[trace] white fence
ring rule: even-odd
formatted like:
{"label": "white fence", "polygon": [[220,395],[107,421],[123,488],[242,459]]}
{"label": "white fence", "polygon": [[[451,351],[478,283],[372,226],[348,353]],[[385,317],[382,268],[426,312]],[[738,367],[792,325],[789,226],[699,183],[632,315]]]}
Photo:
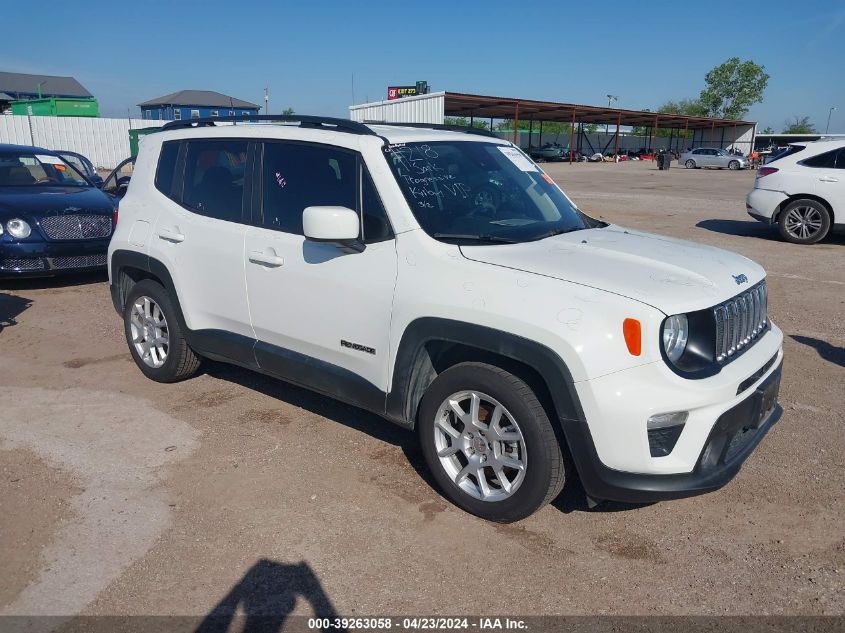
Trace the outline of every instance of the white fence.
{"label": "white fence", "polygon": [[164,125],[167,121],[132,119],[122,119],[12,115],[0,115],[0,143],[7,143],[38,146],[53,150],[68,150],[77,152],[89,158],[97,168],[111,169],[130,155],[128,132],[130,128],[134,129]]}

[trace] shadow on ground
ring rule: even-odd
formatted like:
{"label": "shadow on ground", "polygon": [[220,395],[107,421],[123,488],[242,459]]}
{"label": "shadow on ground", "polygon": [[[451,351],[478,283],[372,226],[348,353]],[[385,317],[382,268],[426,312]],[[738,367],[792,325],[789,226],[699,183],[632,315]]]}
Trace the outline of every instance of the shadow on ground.
{"label": "shadow on ground", "polygon": [[831,344],[826,341],[820,339],[798,335],[790,335],[791,338],[797,342],[808,346],[814,348],[822,359],[841,367],[845,367],[845,347],[839,347]]}
{"label": "shadow on ground", "polygon": [[68,274],[50,277],[32,277],[4,278],[0,279],[0,289],[15,290],[24,290],[57,288],[106,282],[108,278],[106,270],[84,273]]}
{"label": "shadow on ground", "polygon": [[316,575],[306,562],[287,564],[261,558],[211,611],[196,628],[195,633],[228,633],[233,630],[245,633],[276,633],[283,630],[286,621],[296,607],[298,599],[307,603],[315,618],[334,620],[338,614]]}
{"label": "shadow on ground", "polygon": [[754,221],[711,219],[698,222],[695,226],[710,231],[723,234],[744,237],[752,237],[776,241],[782,241],[779,234],[777,227]]}
{"label": "shadow on ground", "polygon": [[6,328],[17,324],[17,317],[23,312],[31,306],[32,302],[30,299],[5,293],[0,293],[0,333]]}
{"label": "shadow on ground", "polygon": [[[742,237],[751,237],[786,243],[780,236],[777,226],[754,221],[713,219],[699,221],[695,226],[713,232]],[[840,232],[836,233],[831,232],[819,245],[831,244],[836,245],[845,245],[845,234]]]}
{"label": "shadow on ground", "polygon": [[[402,428],[376,415],[300,387],[248,370],[222,363],[208,362],[205,372],[215,378],[228,381],[306,410],[312,413],[369,435],[379,440],[401,448],[408,462],[435,495],[443,497],[430,473],[419,445],[416,433]],[[617,512],[635,509],[651,504],[627,504],[612,502],[604,502],[593,508],[589,508],[583,487],[575,473],[568,477],[563,491],[551,505],[564,513],[581,511],[598,512]],[[452,503],[444,497],[446,503]]]}

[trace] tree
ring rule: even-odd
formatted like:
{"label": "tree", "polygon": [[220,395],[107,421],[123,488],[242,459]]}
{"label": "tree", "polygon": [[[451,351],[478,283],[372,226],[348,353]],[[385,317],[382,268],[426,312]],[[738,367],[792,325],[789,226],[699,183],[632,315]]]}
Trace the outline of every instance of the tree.
{"label": "tree", "polygon": [[808,116],[800,117],[794,116],[792,121],[786,121],[782,134],[813,134],[817,132],[814,125],[810,121]]}
{"label": "tree", "polygon": [[[465,117],[444,117],[444,125],[452,125],[466,127],[470,127],[470,120]],[[482,129],[488,129],[489,125],[487,122],[479,120],[472,120],[472,127]]]}
{"label": "tree", "polygon": [[770,126],[767,126],[759,133],[764,134],[773,134],[775,133],[774,129]]}
{"label": "tree", "polygon": [[660,113],[677,114],[692,116],[706,116],[707,111],[700,99],[688,98],[684,98],[677,101],[670,100],[665,103],[656,110]]}
{"label": "tree", "polygon": [[295,111],[293,107],[287,107],[282,111],[282,115],[291,115],[295,114]]}
{"label": "tree", "polygon": [[724,63],[714,68],[705,75],[706,86],[700,93],[699,100],[707,116],[731,119],[738,119],[745,115],[753,104],[761,102],[769,77],[763,67],[749,60],[742,63],[738,57],[732,57]]}

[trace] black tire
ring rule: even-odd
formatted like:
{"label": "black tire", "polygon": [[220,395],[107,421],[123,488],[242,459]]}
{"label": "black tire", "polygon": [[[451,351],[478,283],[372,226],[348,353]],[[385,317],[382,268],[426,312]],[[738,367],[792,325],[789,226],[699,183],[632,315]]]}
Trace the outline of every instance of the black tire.
{"label": "black tire", "polygon": [[[187,379],[196,374],[202,361],[190,347],[184,337],[173,302],[167,291],[157,282],[150,280],[142,280],[133,286],[128,294],[123,313],[125,335],[130,352],[138,368],[149,378],[157,382],[170,383]],[[149,297],[159,306],[167,325],[169,343],[164,363],[159,367],[153,367],[145,363],[132,340],[131,315],[134,304],[138,298]]]}
{"label": "black tire", "polygon": [[[819,201],[811,199],[798,199],[789,203],[781,212],[778,217],[778,225],[780,233],[784,240],[792,243],[806,245],[814,244],[825,238],[829,232],[831,225],[831,216],[827,207]],[[802,216],[807,223],[807,235],[803,236],[800,221]],[[812,220],[812,226],[808,221]],[[818,228],[815,227],[818,221]]]}
{"label": "black tire", "polygon": [[[566,471],[564,457],[548,415],[534,392],[522,379],[496,366],[475,362],[467,362],[452,367],[441,373],[425,392],[420,405],[417,427],[424,456],[434,478],[444,494],[459,507],[484,519],[504,523],[517,521],[528,516],[555,498],[563,488]],[[451,395],[463,391],[478,391],[494,398],[509,411],[521,431],[527,457],[524,478],[519,486],[510,496],[498,501],[484,501],[471,495],[460,488],[446,471],[438,456],[435,441],[435,428],[439,407]]]}
{"label": "black tire", "polygon": [[690,169],[694,169],[696,168],[696,164],[694,160],[692,159],[688,159],[685,163],[685,168]]}

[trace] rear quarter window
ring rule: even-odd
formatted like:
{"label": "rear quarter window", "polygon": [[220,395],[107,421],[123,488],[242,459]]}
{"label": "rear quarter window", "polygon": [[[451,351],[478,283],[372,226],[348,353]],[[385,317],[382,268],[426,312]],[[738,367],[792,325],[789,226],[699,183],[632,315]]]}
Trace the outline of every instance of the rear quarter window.
{"label": "rear quarter window", "polygon": [[179,147],[179,141],[172,141],[163,143],[156,172],[155,183],[156,188],[162,193],[168,197],[173,198],[173,186],[175,181],[175,177]]}
{"label": "rear quarter window", "polygon": [[835,149],[803,160],[798,163],[806,167],[819,168],[828,168],[833,169],[836,165],[836,157],[839,150]]}

